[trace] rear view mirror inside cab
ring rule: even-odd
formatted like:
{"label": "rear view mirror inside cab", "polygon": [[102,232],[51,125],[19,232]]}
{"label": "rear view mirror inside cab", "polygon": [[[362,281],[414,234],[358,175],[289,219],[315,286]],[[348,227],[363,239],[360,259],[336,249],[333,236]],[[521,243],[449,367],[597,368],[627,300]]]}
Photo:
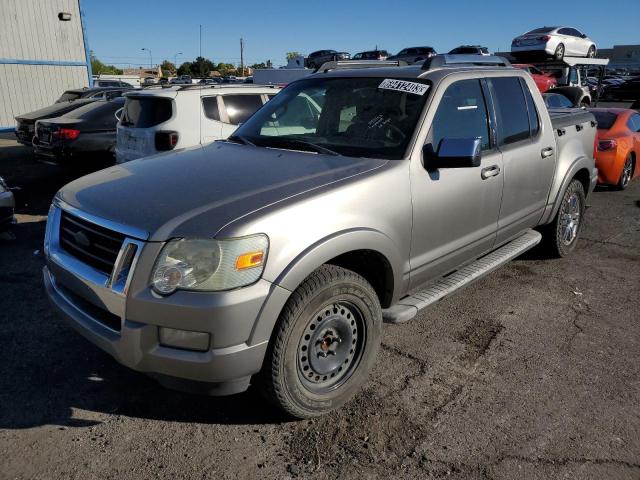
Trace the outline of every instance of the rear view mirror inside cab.
{"label": "rear view mirror inside cab", "polygon": [[425,168],[430,171],[442,168],[461,168],[476,167],[480,166],[482,141],[480,137],[472,138],[443,138],[440,142],[437,151],[434,151],[431,142],[423,146],[423,160]]}

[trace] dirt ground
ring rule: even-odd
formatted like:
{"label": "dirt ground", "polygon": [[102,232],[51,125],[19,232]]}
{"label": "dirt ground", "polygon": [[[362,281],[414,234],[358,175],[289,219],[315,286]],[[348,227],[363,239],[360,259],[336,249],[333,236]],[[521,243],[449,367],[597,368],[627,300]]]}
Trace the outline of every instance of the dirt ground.
{"label": "dirt ground", "polygon": [[48,204],[57,189],[78,174],[34,162],[28,150],[4,135],[0,141],[0,175],[19,190],[15,240],[0,240],[0,479],[112,478],[117,479],[337,478],[558,479],[640,479],[640,179],[623,192],[600,188],[590,199],[583,236],[574,254],[563,260],[546,260],[536,250],[401,326],[385,325],[381,355],[365,388],[344,408],[315,421],[286,421],[268,408],[254,391],[228,398],[201,397],[165,390],[148,377],[124,368],[62,323],[54,314],[44,295],[41,278],[43,235]]}

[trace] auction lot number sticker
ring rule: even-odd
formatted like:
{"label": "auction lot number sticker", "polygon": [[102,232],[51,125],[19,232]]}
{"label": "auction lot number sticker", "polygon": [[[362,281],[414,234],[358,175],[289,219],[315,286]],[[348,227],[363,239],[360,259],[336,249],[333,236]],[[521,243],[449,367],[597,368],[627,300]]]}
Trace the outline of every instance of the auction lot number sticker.
{"label": "auction lot number sticker", "polygon": [[395,79],[384,79],[378,88],[403,92],[409,93],[422,96],[429,90],[429,86],[421,83],[399,80]]}

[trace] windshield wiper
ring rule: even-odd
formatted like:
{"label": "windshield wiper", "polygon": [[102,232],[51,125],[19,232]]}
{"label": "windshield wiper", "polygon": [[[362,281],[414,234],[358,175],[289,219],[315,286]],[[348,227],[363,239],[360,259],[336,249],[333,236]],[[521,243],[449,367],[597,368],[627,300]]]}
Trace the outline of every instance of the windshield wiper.
{"label": "windshield wiper", "polygon": [[314,143],[302,140],[290,138],[280,137],[271,137],[274,141],[274,143],[281,143],[285,145],[289,145],[293,147],[297,146],[301,147],[305,147],[319,153],[335,156],[341,156],[341,154],[335,151]]}
{"label": "windshield wiper", "polygon": [[244,137],[239,135],[234,135],[228,136],[227,140],[232,142],[242,144],[244,145],[255,146],[255,144]]}

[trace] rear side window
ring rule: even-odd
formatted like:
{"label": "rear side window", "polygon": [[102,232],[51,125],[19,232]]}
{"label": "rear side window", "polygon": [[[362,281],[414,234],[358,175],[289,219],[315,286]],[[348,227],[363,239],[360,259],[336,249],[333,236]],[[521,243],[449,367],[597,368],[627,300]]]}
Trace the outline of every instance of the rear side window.
{"label": "rear side window", "polygon": [[431,143],[434,151],[438,150],[441,140],[445,138],[465,138],[482,137],[482,150],[490,149],[488,117],[484,96],[479,80],[462,80],[454,83],[448,87],[438,106],[430,131],[427,143]]}
{"label": "rear side window", "polygon": [[501,78],[492,78],[490,82],[492,86],[492,94],[494,99],[496,112],[499,142],[502,144],[509,144],[528,139],[530,135],[529,118],[526,100],[523,91],[519,77],[503,77]]}
{"label": "rear side window", "polygon": [[151,97],[147,98],[143,97],[127,97],[121,118],[121,125],[137,128],[147,128],[155,126],[170,119],[172,115],[172,103],[170,99],[166,98]]}
{"label": "rear side window", "polygon": [[230,123],[236,125],[244,122],[257,110],[262,106],[262,99],[260,95],[254,94],[256,95],[225,95],[223,99],[228,117]]}
{"label": "rear side window", "polygon": [[217,97],[215,96],[211,96],[209,97],[204,97],[202,100],[203,107],[205,115],[208,118],[216,121],[220,121],[220,118]]}
{"label": "rear side window", "polygon": [[532,96],[530,90],[527,85],[524,79],[521,78],[520,80],[523,91],[525,96],[529,118],[530,132],[531,137],[535,137],[540,130],[540,122],[538,113]]}
{"label": "rear side window", "polygon": [[638,114],[632,114],[628,121],[628,128],[633,132],[640,132],[640,115]]}

